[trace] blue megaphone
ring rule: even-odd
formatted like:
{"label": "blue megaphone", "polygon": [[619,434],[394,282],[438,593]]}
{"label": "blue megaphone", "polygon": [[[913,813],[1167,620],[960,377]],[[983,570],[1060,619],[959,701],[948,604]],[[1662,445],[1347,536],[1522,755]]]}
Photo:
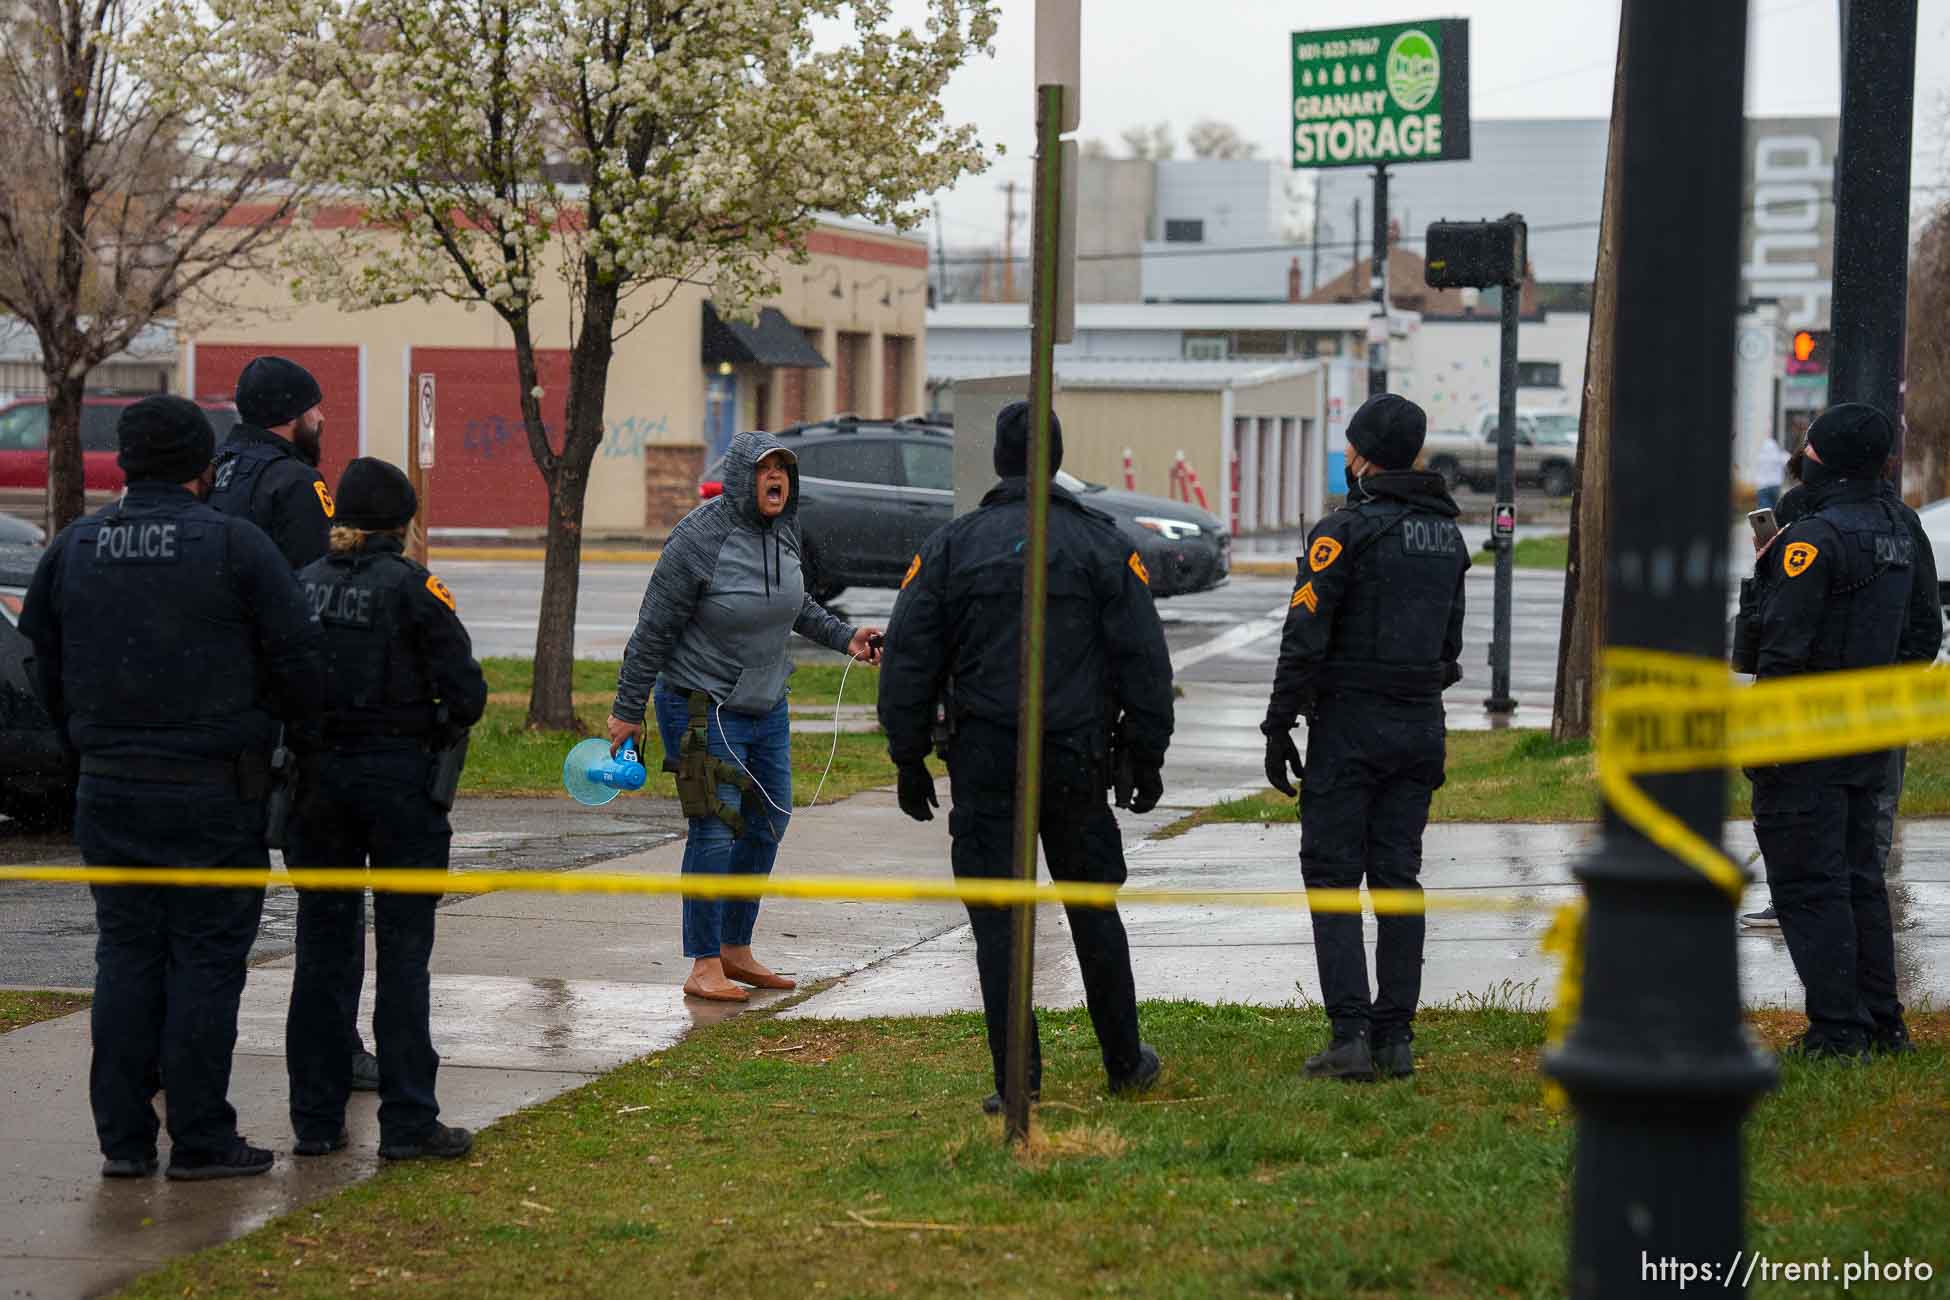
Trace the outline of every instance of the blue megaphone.
{"label": "blue megaphone", "polygon": [[584,806],[602,806],[615,798],[622,792],[642,789],[647,779],[646,768],[639,758],[635,742],[628,740],[616,755],[612,756],[609,742],[599,738],[590,738],[580,742],[569,751],[563,765],[563,783],[569,795]]}

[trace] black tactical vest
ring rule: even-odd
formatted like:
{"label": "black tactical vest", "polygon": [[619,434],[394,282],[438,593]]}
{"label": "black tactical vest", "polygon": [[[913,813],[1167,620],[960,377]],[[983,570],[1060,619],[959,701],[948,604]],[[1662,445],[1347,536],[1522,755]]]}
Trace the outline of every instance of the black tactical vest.
{"label": "black tactical vest", "polygon": [[[132,736],[189,723],[222,729],[258,707],[255,668],[258,656],[250,611],[244,607],[230,569],[227,522],[208,515],[187,497],[179,503],[123,503],[74,522],[62,571],[62,605],[68,621],[63,650],[63,677],[69,710],[98,734],[128,731]],[[143,629],[138,651],[131,652],[125,633],[131,627]]]}
{"label": "black tactical vest", "polygon": [[1386,498],[1348,506],[1363,519],[1361,527],[1349,536],[1341,563],[1352,563],[1328,650],[1324,689],[1341,682],[1362,689],[1400,690],[1401,694],[1439,694],[1442,688],[1442,653],[1457,584],[1468,562],[1468,553],[1455,520]]}
{"label": "black tactical vest", "polygon": [[324,704],[328,732],[419,734],[431,723],[434,692],[407,640],[405,602],[409,589],[424,580],[423,571],[400,554],[384,551],[334,553],[303,568],[297,576],[313,612],[322,625],[327,688]]}
{"label": "black tactical vest", "polygon": [[285,455],[279,448],[256,439],[247,440],[234,437],[225,442],[214,461],[214,484],[207,501],[210,506],[227,514],[249,519],[268,533],[271,523],[268,507],[260,511],[257,505],[256,491],[264,470]]}
{"label": "black tactical vest", "polygon": [[1809,672],[1882,666],[1895,663],[1909,599],[1914,542],[1898,513],[1885,501],[1879,498],[1833,502],[1820,507],[1813,516],[1836,531],[1840,547],[1808,665]]}

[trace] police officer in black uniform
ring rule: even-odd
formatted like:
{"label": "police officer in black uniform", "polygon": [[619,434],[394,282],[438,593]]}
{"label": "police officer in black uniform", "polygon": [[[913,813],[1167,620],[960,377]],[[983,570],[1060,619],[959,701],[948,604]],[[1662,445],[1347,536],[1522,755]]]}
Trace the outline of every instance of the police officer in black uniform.
{"label": "police officer in black uniform", "polygon": [[[1268,782],[1292,796],[1288,773],[1306,783],[1301,805],[1303,878],[1308,889],[1418,889],[1422,843],[1432,794],[1445,780],[1445,720],[1440,693],[1459,678],[1468,554],[1455,521],[1459,511],[1437,474],[1412,470],[1427,431],[1423,410],[1398,395],[1381,394],[1364,403],[1347,425],[1348,504],[1324,518],[1310,534],[1291,598],[1264,732]],[[1412,1024],[1419,997],[1426,924],[1422,913],[1379,916],[1375,995],[1371,1000],[1359,914],[1315,911],[1312,920],[1323,1001],[1333,1030],[1330,1045],[1304,1065],[1308,1077],[1360,1080],[1413,1074]],[[1302,713],[1310,720],[1304,769],[1290,733]]]}
{"label": "police officer in black uniform", "polygon": [[[418,503],[406,476],[385,461],[353,459],[340,480],[331,553],[298,575],[312,610],[323,624],[326,677],[322,746],[305,757],[297,814],[285,857],[293,868],[447,868],[451,834],[447,813],[463,750],[452,752],[486,706],[486,684],[446,585],[403,554],[404,533]],[[323,1155],[346,1146],[344,1115],[351,1083],[348,1059],[340,1047],[354,1023],[364,966],[363,891],[300,891],[296,964],[287,1029],[292,1118],[299,1155]],[[439,1124],[435,1080],[439,1059],[431,1041],[428,964],[434,937],[436,895],[375,891],[376,981],[375,1040],[380,1060],[380,1156],[389,1159],[463,1156],[472,1146],[468,1130]]]}
{"label": "police officer in black uniform", "polygon": [[238,378],[234,399],[241,417],[216,456],[212,507],[248,519],[269,535],[294,571],[326,555],[334,502],[318,469],[323,429],[322,394],[314,377],[300,365],[275,355],[250,360]]}
{"label": "police officer in black uniform", "polygon": [[[930,536],[908,570],[889,625],[877,712],[899,775],[899,806],[915,820],[930,821],[937,798],[925,763],[940,701],[952,732],[946,755],[951,782],[952,866],[957,877],[1009,877],[1013,871],[1019,677],[1029,406],[1019,401],[998,414],[993,459],[1000,481],[974,510]],[[1121,839],[1105,794],[1120,756],[1130,763],[1132,812],[1148,812],[1163,795],[1162,767],[1173,724],[1171,666],[1143,563],[1109,519],[1053,484],[1049,490],[1046,718],[1040,839],[1054,879],[1120,884],[1127,878]],[[1066,908],[1110,1088],[1115,1094],[1144,1090],[1162,1069],[1152,1046],[1141,1043],[1128,941],[1116,909]],[[997,1092],[983,1104],[991,1114],[1001,1109],[1012,942],[1009,910],[969,906]],[[1051,472],[1061,465],[1061,428],[1051,415]],[[1029,1064],[1031,1095],[1041,1087],[1039,1042]]]}
{"label": "police officer in black uniform", "polygon": [[[301,365],[279,356],[260,356],[250,361],[239,375],[234,398],[241,418],[217,454],[211,504],[227,513],[248,519],[270,536],[294,571],[325,556],[335,503],[318,468],[322,453],[322,393],[316,379]],[[370,1091],[379,1088],[379,1064],[360,1038],[355,1024],[347,1036],[355,1088]]]}
{"label": "police officer in black uniform", "polygon": [[[1756,830],[1780,927],[1805,990],[1809,1027],[1796,1046],[1807,1057],[1859,1057],[1874,1049],[1902,1051],[1909,1041],[1897,992],[1891,917],[1875,840],[1876,802],[1889,776],[1889,754],[1878,752],[1750,769]],[[1890,665],[1898,660],[1909,618],[1916,561],[1914,539],[1879,481],[1895,434],[1889,418],[1870,405],[1849,403],[1830,408],[1810,427],[1802,476],[1803,516],[1779,533],[1758,562],[1760,616],[1756,671],[1762,681],[1805,674]]]}
{"label": "police officer in black uniform", "polygon": [[[130,405],[118,420],[119,462],[129,486],[122,500],[65,528],[44,553],[24,604],[20,627],[33,643],[43,699],[81,757],[75,835],[85,863],[102,866],[267,868],[264,837],[270,754],[279,719],[296,725],[315,713],[320,692],[319,629],[289,568],[260,531],[203,505],[215,436],[204,412],[184,398],[156,395]],[[139,1177],[156,1171],[158,1125],[152,1105],[158,1077],[166,1088],[171,1178],[197,1180],[264,1173],[274,1157],[240,1137],[227,1096],[239,1001],[264,896],[261,889],[122,886],[94,888],[98,932],[90,1094],[107,1177]]]}

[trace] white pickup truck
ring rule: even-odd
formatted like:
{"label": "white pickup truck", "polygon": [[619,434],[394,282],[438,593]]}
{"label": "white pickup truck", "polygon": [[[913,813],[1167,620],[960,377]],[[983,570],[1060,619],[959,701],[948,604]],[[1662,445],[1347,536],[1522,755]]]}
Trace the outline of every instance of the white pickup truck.
{"label": "white pickup truck", "polygon": [[[1550,496],[1567,496],[1574,490],[1578,417],[1575,412],[1547,411],[1519,411],[1516,420],[1516,478],[1519,485],[1536,485]],[[1422,462],[1426,469],[1440,474],[1450,489],[1460,485],[1487,492],[1495,487],[1498,419],[1494,411],[1480,415],[1476,431],[1429,432],[1424,443]]]}

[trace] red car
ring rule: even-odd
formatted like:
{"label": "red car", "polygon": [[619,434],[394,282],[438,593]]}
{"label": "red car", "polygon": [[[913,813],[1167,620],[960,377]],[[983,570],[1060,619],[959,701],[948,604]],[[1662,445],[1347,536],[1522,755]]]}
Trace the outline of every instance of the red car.
{"label": "red car", "polygon": [[[36,502],[45,493],[48,471],[48,412],[45,397],[26,397],[0,405],[0,490],[16,498],[28,492]],[[92,497],[120,492],[125,482],[116,461],[117,446],[116,427],[122,410],[147,395],[89,395],[85,396],[80,427],[86,490]],[[239,418],[234,404],[226,399],[202,398],[197,401],[211,419],[219,445]]]}

